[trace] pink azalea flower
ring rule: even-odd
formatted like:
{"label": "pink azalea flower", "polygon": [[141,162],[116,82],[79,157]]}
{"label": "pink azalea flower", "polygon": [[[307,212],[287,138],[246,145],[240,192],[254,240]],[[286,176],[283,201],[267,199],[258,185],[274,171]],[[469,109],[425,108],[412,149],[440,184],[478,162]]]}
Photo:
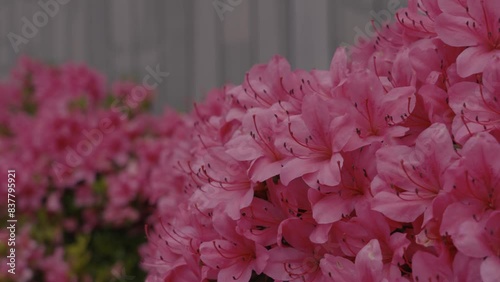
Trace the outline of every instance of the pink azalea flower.
{"label": "pink azalea flower", "polygon": [[404,254],[410,243],[410,241],[406,238],[406,234],[398,232],[393,232],[388,220],[381,214],[375,211],[370,210],[368,206],[357,210],[357,216],[344,221],[339,221],[333,224],[332,229],[333,235],[336,239],[344,256],[349,257],[355,257],[358,252],[372,239],[377,239],[381,249],[384,263],[391,262],[384,266],[383,272],[388,275],[392,275],[395,273],[401,274],[401,266],[405,264]]}
{"label": "pink azalea flower", "polygon": [[336,100],[335,106],[333,110],[338,113],[348,113],[354,124],[350,130],[354,133],[344,149],[348,151],[356,149],[371,143],[383,141],[390,142],[392,138],[403,136],[408,129],[398,125],[403,121],[411,114],[415,105],[414,87],[401,87],[395,88],[387,92],[381,83],[378,77],[368,71],[363,71],[352,74],[346,82],[336,92],[334,96]]}
{"label": "pink azalea flower", "polygon": [[410,0],[408,4],[409,8],[402,8],[397,11],[395,15],[398,24],[404,29],[405,37],[410,38],[426,38],[435,36],[435,19],[441,12],[437,4],[438,0]]}
{"label": "pink azalea flower", "polygon": [[200,267],[199,263],[200,259],[200,243],[207,242],[215,239],[219,236],[212,225],[211,213],[207,214],[202,213],[195,208],[189,211],[185,204],[181,204],[175,220],[169,222],[162,218],[155,220],[154,228],[150,229],[146,226],[146,233],[149,239],[148,244],[140,251],[144,253],[145,261],[143,266],[149,270],[152,277],[160,277],[163,279],[174,279],[176,275],[182,273],[181,277],[190,277],[188,270],[192,270],[193,274],[200,277],[206,277],[207,273],[205,267]]}
{"label": "pink azalea flower", "polygon": [[[500,161],[490,152],[496,152],[500,149],[500,145],[496,139],[487,133],[481,133],[469,139],[460,152],[461,158],[453,163],[448,170],[445,177],[444,184],[446,190],[456,201],[448,206],[443,216],[443,222],[441,226],[441,234],[450,234],[455,242],[455,236],[466,236],[469,232],[478,231],[477,229],[463,229],[466,227],[481,226],[488,218],[492,211],[496,211],[500,205],[499,189],[497,189],[495,183],[499,183],[500,167]],[[455,243],[461,251],[461,244]],[[467,255],[471,255],[464,251]]]}
{"label": "pink azalea flower", "polygon": [[449,89],[450,101],[450,105],[456,115],[454,119],[452,128],[455,138],[458,143],[463,144],[471,136],[479,132],[487,131],[500,138],[500,106],[498,101],[500,98],[500,56],[495,56],[490,59],[491,63],[484,70],[483,79],[476,82],[461,82],[454,85]]}
{"label": "pink azalea flower", "polygon": [[453,281],[462,282],[469,282],[480,281],[482,280],[480,271],[480,267],[483,260],[478,258],[472,258],[467,256],[460,252],[458,252],[455,256],[453,263]]}
{"label": "pink azalea flower", "polygon": [[311,204],[308,198],[308,192],[310,188],[303,180],[299,178],[292,181],[286,186],[278,181],[276,184],[272,181],[267,182],[268,187],[269,185],[268,192],[269,201],[282,210],[282,213],[293,218],[300,218],[309,222],[315,222],[312,218]]}
{"label": "pink azalea flower", "polygon": [[467,77],[474,74],[482,72],[494,56],[500,55],[500,3],[495,0],[482,0],[478,1],[474,0],[462,1],[456,0],[450,1],[440,1],[439,3],[443,13],[436,18],[436,30],[439,38],[449,45],[459,47],[468,47],[457,57],[457,66],[458,74],[462,77]]}
{"label": "pink azalea flower", "polygon": [[342,165],[343,160],[340,152],[346,144],[353,133],[349,120],[347,115],[336,117],[332,115],[324,114],[329,112],[328,102],[316,96],[306,96],[302,105],[302,115],[296,117],[292,117],[288,125],[289,137],[283,138],[284,141],[282,145],[290,156],[289,160],[283,167],[280,174],[280,179],[282,183],[286,185],[295,178],[302,177],[307,184],[311,187],[315,187],[319,184],[333,186],[338,184],[340,180],[340,172],[338,167]]}
{"label": "pink azalea flower", "polygon": [[225,215],[215,211],[213,218],[214,227],[223,238],[201,243],[200,248],[201,260],[213,269],[217,269],[218,273],[217,277],[219,281],[249,281],[253,270],[258,274],[262,273],[268,258],[267,250],[259,244],[242,236],[236,232],[236,227],[235,222]]}
{"label": "pink azalea flower", "polygon": [[263,246],[269,246],[277,243],[278,229],[281,222],[285,219],[284,215],[280,209],[269,202],[259,198],[254,198],[250,206],[241,210],[241,217],[237,223],[237,229],[245,237]]}
{"label": "pink azalea flower", "polygon": [[224,152],[224,148],[212,148],[208,150],[203,162],[199,164],[194,164],[188,163],[189,170],[193,178],[198,182],[199,188],[195,193],[194,197],[199,197],[199,201],[205,203],[198,207],[203,210],[212,209],[221,203],[223,208],[231,218],[236,219],[240,218],[240,209],[247,207],[251,204],[254,192],[254,188],[257,188],[255,184],[251,182],[246,172],[247,168],[245,164],[237,161]]}
{"label": "pink azalea flower", "polygon": [[323,246],[311,243],[308,238],[314,227],[312,224],[297,218],[291,218],[282,222],[279,229],[278,238],[279,246],[274,248],[269,251],[269,260],[264,271],[265,274],[276,280],[283,281],[327,281],[326,277],[322,274],[319,264],[326,250]]}
{"label": "pink azalea flower", "polygon": [[443,194],[433,200],[432,207],[432,219],[427,222],[423,225],[424,218],[422,216],[412,223],[415,233],[414,238],[417,245],[417,250],[431,251],[432,254],[441,256],[445,253],[449,253],[454,251],[454,247],[449,236],[442,236],[440,230],[443,218],[443,215],[445,211],[450,204],[454,203],[454,199],[447,194]]}
{"label": "pink azalea flower", "polygon": [[383,271],[383,260],[380,245],[376,239],[371,239],[357,254],[354,263],[346,258],[327,254],[324,259],[321,260],[321,268],[324,274],[335,281],[344,281],[348,282],[363,281],[385,281]]}
{"label": "pink azalea flower", "polygon": [[175,266],[167,275],[153,276],[148,276],[146,281],[171,282],[180,282],[203,281],[207,275],[207,271],[204,269],[199,267],[199,258],[195,257],[185,257],[185,263]]}
{"label": "pink azalea flower", "polygon": [[410,54],[409,52],[411,66],[414,70],[419,81],[425,84],[431,84],[436,85],[442,89],[446,89],[447,85],[452,82],[449,77],[448,71],[451,65],[455,64],[457,56],[462,52],[462,48],[452,47],[445,44],[440,38],[434,38],[430,39],[427,39],[416,42],[410,48]]}
{"label": "pink azalea flower", "polygon": [[277,134],[280,121],[270,110],[255,109],[250,111],[243,117],[241,132],[237,134],[228,142],[225,145],[228,154],[239,161],[247,161],[251,162],[248,173],[252,181],[257,182],[261,182],[280,174],[284,156],[277,148],[275,144],[275,139]]}
{"label": "pink azalea flower", "polygon": [[371,200],[370,183],[376,173],[375,163],[370,161],[378,148],[377,144],[372,144],[354,151],[342,154],[344,162],[342,167],[338,166],[341,174],[341,180],[339,184],[331,187],[319,186],[318,190],[310,189],[308,193],[312,208],[313,216],[317,223],[324,224],[332,223],[350,215],[354,211],[356,206],[361,203],[366,203]]}
{"label": "pink azalea flower", "polygon": [[446,127],[441,124],[434,124],[417,138],[415,148],[404,146],[389,146],[381,148],[377,153],[377,169],[379,173],[372,185],[372,190],[375,196],[371,207],[392,219],[401,222],[412,222],[419,216],[424,214],[424,225],[432,218],[432,208],[434,199],[443,191],[443,174],[448,167],[459,156],[454,153],[453,144]]}
{"label": "pink azalea flower", "polygon": [[[401,49],[415,41],[416,39],[405,37],[405,28],[398,23],[393,23],[385,24],[378,28],[373,20],[371,24],[376,34],[373,38],[362,37],[357,39],[357,41],[351,48],[351,56],[352,60],[351,67],[351,72],[359,71],[369,69],[383,75],[390,70],[392,63],[400,49]],[[379,67],[380,71],[375,71],[373,67],[376,65]]]}
{"label": "pink azalea flower", "polygon": [[481,272],[481,276],[484,281],[493,281],[497,280],[499,272],[500,266],[500,260],[498,256],[500,255],[500,211],[495,211],[490,215],[489,219],[485,222],[484,232],[481,237],[477,238],[479,240],[478,245],[482,245],[486,243],[489,253],[488,251],[487,257],[481,265],[480,272]]}
{"label": "pink azalea flower", "polygon": [[447,252],[442,252],[439,256],[435,256],[430,253],[425,252],[421,251],[417,251],[412,258],[412,274],[414,281],[432,281],[435,279],[438,281],[453,281],[452,262],[451,255]]}

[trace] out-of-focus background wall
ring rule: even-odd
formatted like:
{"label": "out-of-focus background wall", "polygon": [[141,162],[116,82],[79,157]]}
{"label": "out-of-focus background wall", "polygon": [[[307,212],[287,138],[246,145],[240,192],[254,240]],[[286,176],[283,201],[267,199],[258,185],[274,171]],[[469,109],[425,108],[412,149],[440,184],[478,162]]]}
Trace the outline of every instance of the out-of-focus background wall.
{"label": "out-of-focus background wall", "polygon": [[50,62],[57,63],[68,61],[84,62],[106,74],[109,78],[130,77],[140,80],[147,73],[146,67],[157,68],[170,74],[157,88],[158,95],[154,104],[155,110],[159,111],[167,103],[180,110],[185,110],[211,88],[221,86],[226,82],[241,83],[245,73],[253,64],[267,62],[275,53],[285,56],[295,68],[314,69],[327,69],[334,51],[341,43],[352,43],[356,37],[364,36],[371,32],[370,18],[382,21],[388,12],[407,4],[404,0],[200,0],[0,0],[0,75],[4,77],[20,55],[25,54]]}

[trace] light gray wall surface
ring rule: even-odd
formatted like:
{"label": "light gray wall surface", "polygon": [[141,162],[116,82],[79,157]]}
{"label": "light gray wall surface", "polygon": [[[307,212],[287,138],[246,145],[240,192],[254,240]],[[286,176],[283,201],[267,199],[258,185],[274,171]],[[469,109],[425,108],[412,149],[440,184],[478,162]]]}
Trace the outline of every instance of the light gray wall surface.
{"label": "light gray wall surface", "polygon": [[[110,80],[122,77],[130,77],[139,80],[146,74],[146,67],[159,65],[160,70],[170,72],[169,77],[158,87],[154,110],[158,111],[167,103],[181,110],[187,110],[195,99],[199,99],[211,88],[221,86],[226,82],[241,83],[245,73],[253,64],[267,62],[275,53],[285,56],[295,68],[316,69],[327,69],[334,51],[341,43],[352,43],[357,31],[364,31],[374,14],[388,10],[389,5],[404,6],[404,0],[192,0],[0,0],[0,75],[4,78],[20,54],[26,54],[53,63],[69,61],[84,62],[106,74]],[[39,25],[37,32],[30,39],[22,32],[27,21]],[[59,3],[68,2],[52,6],[45,25],[43,13],[47,14],[39,3]],[[13,34],[24,37],[23,43],[12,44]]]}

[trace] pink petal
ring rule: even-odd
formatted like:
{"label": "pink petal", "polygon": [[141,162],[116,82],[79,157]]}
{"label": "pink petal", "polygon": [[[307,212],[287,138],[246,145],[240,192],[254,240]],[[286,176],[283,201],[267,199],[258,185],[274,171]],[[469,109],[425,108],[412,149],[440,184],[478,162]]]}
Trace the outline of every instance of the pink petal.
{"label": "pink petal", "polygon": [[[323,198],[312,205],[313,218],[320,224],[326,224],[335,222],[341,219],[342,215],[346,215],[350,214],[354,207],[353,202],[345,199],[341,196],[337,194],[333,193],[334,194],[325,195]],[[311,189],[311,193],[318,192]]]}
{"label": "pink petal", "polygon": [[495,55],[490,63],[485,67],[483,75],[483,83],[486,89],[493,93],[497,93],[500,92],[500,55]]}
{"label": "pink petal", "polygon": [[242,263],[236,263],[232,265],[227,268],[221,269],[218,275],[218,281],[232,281],[245,282],[249,281],[252,273],[252,265],[249,263],[240,262]]}
{"label": "pink petal", "polygon": [[484,259],[472,258],[467,256],[460,252],[459,252],[454,256],[453,267],[454,281],[461,282],[472,282],[481,281],[480,272],[480,266]]}
{"label": "pink petal", "polygon": [[464,7],[461,1],[453,0],[438,0],[438,4],[440,9],[448,14],[454,15],[457,16],[463,16],[467,15]]}
{"label": "pink petal", "polygon": [[285,164],[281,171],[280,180],[284,185],[288,185],[291,181],[304,175],[305,174],[314,172],[323,167],[327,162],[327,160],[318,159],[314,158],[306,159],[295,158]]}
{"label": "pink petal", "polygon": [[439,38],[447,44],[457,47],[475,46],[481,43],[479,35],[471,31],[471,29],[467,27],[466,23],[472,24],[472,19],[466,17],[456,16],[452,16],[448,14],[442,13],[436,20],[436,31],[439,36]]}
{"label": "pink petal", "polygon": [[276,280],[287,281],[294,279],[296,277],[290,277],[290,273],[287,272],[285,268],[285,263],[289,263],[300,264],[307,258],[305,253],[298,250],[294,248],[289,248],[275,247],[269,251],[269,259],[267,264],[263,272],[270,277]]}
{"label": "pink petal", "polygon": [[[420,215],[426,210],[430,202],[429,200],[422,200],[416,197],[411,200],[403,200],[395,194],[387,192],[381,192],[376,195],[372,202],[372,209],[380,212],[389,218],[396,221],[403,222],[412,222]],[[403,199],[405,196],[404,191],[401,195]]]}
{"label": "pink petal", "polygon": [[311,233],[309,239],[310,237],[311,242],[318,244],[322,244],[327,242],[329,238],[331,227],[332,229],[332,224],[318,224],[315,229]]}
{"label": "pink petal", "polygon": [[382,270],[383,266],[381,248],[380,250],[380,245],[377,239],[373,239],[360,250],[356,256],[355,262],[356,268],[361,277],[360,281],[380,281],[382,274]]}
{"label": "pink petal", "polygon": [[413,256],[412,261],[412,267],[413,271],[412,274],[416,282],[417,281],[432,281],[435,279],[439,280],[450,281],[452,277],[451,262],[446,254],[442,254],[439,258],[429,253],[421,251],[417,251]]}
{"label": "pink petal", "polygon": [[250,179],[255,182],[259,182],[264,181],[273,177],[280,174],[281,168],[281,161],[274,162],[266,157],[260,157],[253,162],[251,167],[249,170]]}
{"label": "pink petal", "polygon": [[494,33],[497,31],[500,26],[498,20],[500,17],[500,1],[494,0],[483,0],[479,4],[477,0],[468,0],[467,5],[469,8],[469,12],[472,18],[476,19],[478,21],[483,25],[488,25],[490,30]]}
{"label": "pink petal", "polygon": [[481,264],[480,269],[481,278],[482,278],[484,282],[500,282],[500,258],[497,256],[490,256]]}
{"label": "pink petal", "polygon": [[349,282],[360,281],[359,276],[355,267],[354,263],[347,259],[339,256],[334,256],[327,253],[324,258],[320,262],[320,267],[324,275],[330,277],[334,278],[338,281],[344,281]]}
{"label": "pink petal", "polygon": [[330,74],[331,72],[333,86],[337,86],[347,78],[347,62],[348,60],[345,48],[344,47],[340,47],[338,48],[337,48],[332,59],[330,66]]}
{"label": "pink petal", "polygon": [[342,168],[343,159],[340,154],[334,154],[330,160],[330,161],[320,168],[317,174],[317,179],[309,179],[303,178],[310,186],[315,186],[318,179],[321,184],[329,186],[334,186],[340,184],[341,178],[339,164]]}
{"label": "pink petal", "polygon": [[314,225],[298,218],[290,218],[283,221],[280,225],[278,229],[278,242],[282,242],[284,238],[288,244],[297,249],[301,250],[305,250],[312,249],[312,244],[309,239],[309,237],[314,228]]}
{"label": "pink petal", "polygon": [[490,50],[487,46],[481,45],[476,47],[470,47],[465,50],[461,53],[457,59],[457,71],[460,76],[464,78],[477,73],[483,72],[484,68],[489,64],[495,54],[500,54],[500,50]]}
{"label": "pink petal", "polygon": [[484,237],[484,224],[477,223],[473,220],[472,220],[461,223],[458,231],[456,235],[452,237],[454,244],[458,250],[469,256],[477,258],[481,258],[492,254],[492,252],[487,241],[483,239]]}

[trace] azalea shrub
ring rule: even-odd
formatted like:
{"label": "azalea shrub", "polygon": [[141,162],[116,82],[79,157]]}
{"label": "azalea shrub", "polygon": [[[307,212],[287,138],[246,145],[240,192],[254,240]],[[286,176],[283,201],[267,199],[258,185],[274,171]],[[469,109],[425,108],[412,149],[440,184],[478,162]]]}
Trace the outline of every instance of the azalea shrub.
{"label": "azalea shrub", "polygon": [[[16,171],[16,275],[8,274],[8,246],[0,245],[2,281],[316,281],[497,281],[500,276],[500,57],[500,2],[495,0],[409,0],[409,7],[398,10],[392,23],[372,24],[377,36],[336,50],[329,70],[293,70],[285,59],[276,55],[266,64],[256,65],[246,73],[240,85],[229,85],[213,90],[186,115],[167,109],[159,116],[148,113],[154,89],[128,81],[118,81],[108,86],[103,76],[84,65],[69,63],[57,67],[22,57],[8,78],[0,83],[0,169]],[[5,227],[0,233],[3,243],[10,235]],[[0,189],[1,198],[7,199],[7,189]],[[7,223],[7,215],[1,214],[0,219]]]}
{"label": "azalea shrub", "polygon": [[[140,269],[139,245],[145,242],[144,225],[155,210],[150,207],[157,197],[154,190],[150,188],[153,172],[159,160],[158,152],[168,141],[180,118],[174,111],[166,110],[162,116],[153,116],[148,111],[153,89],[127,81],[118,81],[108,87],[103,76],[85,65],[70,63],[59,66],[51,66],[23,56],[18,62],[7,79],[0,83],[0,166],[4,172],[13,169],[16,173],[15,203],[16,231],[16,263],[15,274],[8,273],[8,253],[11,246],[2,243],[1,250],[0,281],[119,281],[125,279],[144,280],[144,272]],[[9,237],[9,230],[2,228],[0,235],[4,243]],[[1,199],[7,199],[7,189],[0,189]],[[6,200],[0,203],[2,210],[7,211]],[[1,218],[5,223],[8,215],[2,212]],[[5,172],[3,180],[7,184],[7,176]]]}
{"label": "azalea shrub", "polygon": [[172,146],[162,147],[154,187],[160,195],[152,222],[145,227],[149,242],[140,249],[150,281],[497,281],[500,276],[500,37],[500,0],[415,0],[409,2],[409,7],[400,9],[392,22],[374,26],[377,36],[348,47],[340,47],[334,54],[329,70],[292,70],[286,59],[276,56],[269,63],[254,66],[246,74],[241,85],[228,85],[212,92],[188,114],[172,136]]}

